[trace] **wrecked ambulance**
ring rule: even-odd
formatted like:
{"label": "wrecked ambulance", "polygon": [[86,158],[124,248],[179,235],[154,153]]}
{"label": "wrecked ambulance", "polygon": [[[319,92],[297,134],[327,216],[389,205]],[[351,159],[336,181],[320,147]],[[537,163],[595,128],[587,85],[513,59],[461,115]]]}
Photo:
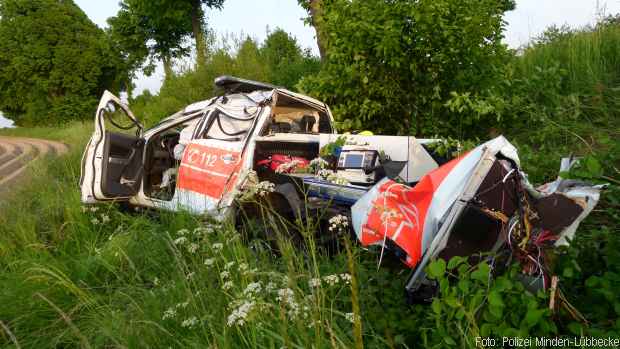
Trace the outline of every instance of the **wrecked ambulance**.
{"label": "wrecked ambulance", "polygon": [[328,106],[320,101],[273,85],[224,76],[216,79],[215,84],[223,92],[216,97],[190,105],[146,130],[125,104],[108,92],[104,93],[95,115],[95,128],[82,158],[80,185],[82,203],[89,204],[111,201],[158,209],[185,210],[221,219],[235,215],[238,198],[248,184],[249,173],[254,173],[259,181],[271,184],[267,198],[279,214],[291,219],[303,219],[321,209],[327,212],[320,217],[326,222],[337,215],[346,217],[362,245],[378,245],[394,254],[413,270],[406,290],[414,294],[424,283],[424,268],[432,258],[474,254],[509,246],[523,261],[530,274],[541,279],[544,287],[548,277],[541,263],[530,263],[545,245],[567,243],[580,221],[590,212],[598,200],[599,189],[579,182],[559,180],[542,188],[534,189],[520,170],[517,151],[503,136],[494,139],[455,159],[445,159],[432,151],[433,139],[420,139],[410,136],[338,135]]}

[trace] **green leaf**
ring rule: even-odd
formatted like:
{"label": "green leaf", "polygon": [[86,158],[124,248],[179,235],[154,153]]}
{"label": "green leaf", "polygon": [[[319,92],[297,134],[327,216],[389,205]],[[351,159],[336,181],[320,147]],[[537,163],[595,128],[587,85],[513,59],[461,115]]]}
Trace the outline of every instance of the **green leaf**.
{"label": "green leaf", "polygon": [[455,296],[454,295],[450,295],[446,297],[445,296],[444,302],[449,306],[453,308],[455,308],[459,307],[459,303]]}
{"label": "green leaf", "polygon": [[434,261],[429,265],[428,270],[428,274],[429,278],[433,279],[437,279],[443,276],[445,272],[446,268],[446,263],[443,259],[439,259]]}
{"label": "green leaf", "polygon": [[439,299],[435,298],[432,303],[431,306],[431,307],[435,314],[439,315],[439,313],[440,315],[442,310],[441,301],[440,303]]}
{"label": "green leaf", "polygon": [[448,270],[451,270],[455,268],[461,264],[466,262],[468,260],[464,257],[460,256],[455,256],[451,258],[447,266]]}
{"label": "green leaf", "polygon": [[544,309],[530,309],[526,314],[524,321],[528,327],[532,327],[536,325],[539,322],[543,315],[545,311]]}
{"label": "green leaf", "polygon": [[504,303],[501,296],[500,292],[494,290],[490,292],[488,297],[489,301],[489,304],[496,307],[504,307]]}
{"label": "green leaf", "polygon": [[491,333],[492,326],[488,323],[484,323],[480,328],[480,335],[483,337],[489,337],[489,336]]}
{"label": "green leaf", "polygon": [[445,343],[451,346],[455,346],[456,344],[456,343],[451,337],[448,336],[444,337],[444,339]]}
{"label": "green leaf", "polygon": [[503,306],[498,306],[490,305],[489,308],[490,313],[497,319],[501,319],[503,315]]}
{"label": "green leaf", "polygon": [[485,284],[487,283],[489,278],[490,268],[487,263],[483,262],[478,265],[478,267],[475,271],[471,273],[471,278],[482,282]]}
{"label": "green leaf", "polygon": [[572,322],[568,324],[568,328],[573,335],[579,336],[583,334],[583,331],[582,326],[580,323],[576,322]]}

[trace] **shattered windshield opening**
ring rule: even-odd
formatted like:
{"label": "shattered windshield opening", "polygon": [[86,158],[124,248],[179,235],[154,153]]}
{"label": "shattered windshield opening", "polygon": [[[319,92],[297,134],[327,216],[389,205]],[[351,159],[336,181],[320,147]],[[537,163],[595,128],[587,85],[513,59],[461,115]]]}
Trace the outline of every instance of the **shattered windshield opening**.
{"label": "shattered windshield opening", "polygon": [[234,142],[241,141],[247,137],[251,130],[258,111],[250,116],[245,118],[232,115],[217,109],[210,116],[209,125],[202,134],[200,138]]}

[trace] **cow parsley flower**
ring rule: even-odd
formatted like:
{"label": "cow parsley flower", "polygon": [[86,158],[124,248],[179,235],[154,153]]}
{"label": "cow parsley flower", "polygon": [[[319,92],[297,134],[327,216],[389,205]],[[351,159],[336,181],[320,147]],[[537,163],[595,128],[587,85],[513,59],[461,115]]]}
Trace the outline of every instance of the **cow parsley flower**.
{"label": "cow parsley flower", "polygon": [[189,235],[189,230],[184,228],[179,230],[178,229],[177,234],[181,236],[188,235]]}
{"label": "cow parsley flower", "polygon": [[204,261],[204,265],[208,266],[206,267],[210,267],[215,264],[215,259],[213,258],[209,258]]}
{"label": "cow parsley flower", "polygon": [[109,221],[110,223],[110,217],[108,215],[104,214],[102,214],[101,217],[101,222],[104,224],[108,223]]}
{"label": "cow parsley flower", "polygon": [[223,248],[223,244],[221,243],[214,243],[212,246],[213,250],[218,251],[222,250]]}
{"label": "cow parsley flower", "polygon": [[189,252],[193,254],[199,249],[199,245],[195,243],[191,243],[188,247],[189,248],[187,248]]}
{"label": "cow parsley flower", "polygon": [[243,292],[246,297],[251,297],[258,294],[262,291],[262,285],[260,281],[258,282],[253,282],[249,284]]}
{"label": "cow parsley flower", "polygon": [[185,237],[180,237],[176,239],[172,242],[176,245],[182,245],[186,243],[187,242],[187,238]]}
{"label": "cow parsley flower", "polygon": [[340,232],[348,228],[349,224],[348,219],[346,216],[340,214],[330,218],[328,222],[329,222],[329,231],[336,231]]}
{"label": "cow parsley flower", "polygon": [[302,164],[302,161],[298,160],[299,159],[294,159],[294,160],[284,163],[280,164],[276,169],[275,172],[278,173],[289,173],[294,172],[296,168]]}
{"label": "cow parsley flower", "polygon": [[279,289],[276,299],[287,308],[287,313],[289,317],[294,319],[299,315],[300,311],[300,306],[296,301],[294,297],[294,291],[289,288],[284,289]]}
{"label": "cow parsley flower", "polygon": [[350,322],[353,323],[354,323],[357,317],[356,317],[354,313],[346,313],[345,315],[345,319]]}
{"label": "cow parsley flower", "polygon": [[164,311],[163,315],[162,320],[165,320],[170,319],[175,317],[177,313],[176,314],[176,309],[172,308],[170,308],[165,311]]}
{"label": "cow parsley flower", "polygon": [[224,268],[225,270],[229,270],[231,267],[235,265],[235,262],[233,261],[229,262],[224,266]]}
{"label": "cow parsley flower", "polygon": [[231,290],[234,285],[232,281],[227,281],[222,285],[222,289],[226,291]]}
{"label": "cow parsley flower", "polygon": [[346,273],[341,273],[339,276],[342,281],[346,284],[350,284],[352,278],[350,274]]}
{"label": "cow parsley flower", "polygon": [[339,278],[337,274],[332,274],[334,275],[330,275],[323,277],[323,279],[329,286],[333,286],[337,284],[339,282]]}
{"label": "cow parsley flower", "polygon": [[230,275],[231,274],[227,271],[223,271],[220,273],[220,277],[223,279],[227,279]]}
{"label": "cow parsley flower", "polygon": [[227,321],[227,325],[230,327],[235,325],[242,326],[244,325],[249,314],[255,306],[255,301],[246,301],[238,307],[232,311],[232,313],[228,316]]}
{"label": "cow parsley flower", "polygon": [[319,278],[311,278],[308,283],[311,288],[321,287],[321,279]]}
{"label": "cow parsley flower", "polygon": [[272,282],[269,282],[266,286],[266,291],[268,292],[272,292],[277,289],[277,287],[276,283]]}
{"label": "cow parsley flower", "polygon": [[182,327],[187,328],[191,328],[195,327],[198,323],[198,319],[195,317],[190,317],[192,318],[185,319],[181,324]]}

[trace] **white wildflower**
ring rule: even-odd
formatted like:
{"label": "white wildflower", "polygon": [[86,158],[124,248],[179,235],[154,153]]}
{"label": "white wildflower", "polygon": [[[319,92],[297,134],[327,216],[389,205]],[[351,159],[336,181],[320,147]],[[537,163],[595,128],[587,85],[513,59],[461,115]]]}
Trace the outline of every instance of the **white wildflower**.
{"label": "white wildflower", "polygon": [[341,273],[339,276],[342,281],[346,284],[350,284],[352,278],[350,274],[346,273]]}
{"label": "white wildflower", "polygon": [[247,271],[249,267],[247,263],[240,263],[238,267],[238,270],[243,273]]}
{"label": "white wildflower", "polygon": [[224,267],[225,270],[229,270],[231,267],[235,265],[235,263],[233,260],[232,262],[228,262]]}
{"label": "white wildflower", "polygon": [[256,186],[256,191],[257,195],[261,197],[265,196],[269,193],[274,192],[275,188],[275,184],[268,181],[260,181]]}
{"label": "white wildflower", "polygon": [[271,292],[277,289],[277,285],[273,282],[269,282],[266,286],[266,290],[267,292]]}
{"label": "white wildflower", "polygon": [[92,206],[90,209],[91,212],[96,212],[98,211],[98,207]]}
{"label": "white wildflower", "polygon": [[223,279],[227,279],[230,275],[231,274],[227,271],[223,271],[220,273],[220,277]]}
{"label": "white wildflower", "polygon": [[209,226],[204,226],[206,227],[198,227],[194,229],[193,234],[197,236],[199,236],[211,233],[214,231],[213,227]]}
{"label": "white wildflower", "polygon": [[280,164],[276,169],[275,172],[278,173],[289,173],[294,172],[297,167],[303,163],[299,160],[296,159],[292,160],[292,161]]}
{"label": "white wildflower", "polygon": [[353,323],[354,323],[356,319],[360,319],[359,318],[357,315],[356,317],[354,313],[346,313],[345,315],[345,319],[350,322]]}
{"label": "white wildflower", "polygon": [[186,277],[188,280],[193,278],[195,274],[195,272],[190,272],[188,275],[187,273],[187,277]]}
{"label": "white wildflower", "polygon": [[157,286],[159,285],[159,281],[158,277],[155,277],[153,281],[153,283],[156,287]]}
{"label": "white wildflower", "polygon": [[329,286],[333,286],[337,284],[339,282],[339,278],[337,274],[332,274],[334,275],[330,275],[323,277],[323,279]]}
{"label": "white wildflower", "polygon": [[195,327],[198,323],[198,319],[195,317],[190,317],[192,318],[185,319],[181,324],[182,327],[187,328],[191,328]]}
{"label": "white wildflower", "polygon": [[249,314],[255,306],[255,302],[251,301],[246,301],[237,308],[233,310],[233,311],[228,317],[227,322],[228,326],[238,325],[239,327],[244,325]]}
{"label": "white wildflower", "polygon": [[187,242],[187,238],[185,237],[180,237],[176,239],[172,242],[176,245],[182,245],[186,243]]}
{"label": "white wildflower", "polygon": [[176,306],[177,309],[181,308],[184,309],[189,305],[189,302],[185,301],[187,302],[178,303]]}
{"label": "white wildflower", "polygon": [[339,232],[345,229],[349,226],[348,218],[344,215],[338,214],[338,215],[331,217],[328,222],[329,222],[330,226],[329,227],[329,231],[339,231]]}
{"label": "white wildflower", "polygon": [[310,161],[309,165],[315,172],[319,170],[321,170],[327,167],[328,162],[323,159],[319,157],[316,158]]}
{"label": "white wildflower", "polygon": [[187,248],[189,252],[193,254],[199,249],[199,245],[195,243],[191,243],[188,247],[189,248]]}
{"label": "white wildflower", "polygon": [[321,279],[319,278],[311,278],[308,283],[311,288],[321,287]]}
{"label": "white wildflower", "polygon": [[212,246],[213,250],[218,251],[222,250],[223,248],[223,244],[221,243],[214,243]]}
{"label": "white wildflower", "polygon": [[91,222],[93,225],[97,225],[99,224],[99,220],[97,218],[93,218],[92,217]]}
{"label": "white wildflower", "polygon": [[177,231],[178,236],[179,235],[182,236],[189,234],[189,230],[184,228]]}
{"label": "white wildflower", "polygon": [[278,294],[276,299],[287,308],[287,312],[288,316],[294,319],[298,316],[300,312],[300,308],[299,304],[295,301],[293,289],[287,288],[278,290]]}
{"label": "white wildflower", "polygon": [[213,265],[214,265],[215,261],[215,259],[213,258],[209,258],[204,261],[204,265],[208,266],[209,267]]}
{"label": "white wildflower", "polygon": [[262,290],[262,286],[261,282],[253,282],[249,284],[243,292],[246,297],[253,296],[259,294]]}
{"label": "white wildflower", "polygon": [[222,285],[222,289],[226,291],[231,289],[233,286],[234,285],[232,281],[227,281]]}
{"label": "white wildflower", "polygon": [[110,217],[108,215],[104,214],[102,214],[101,217],[101,222],[104,224],[108,223],[109,221],[110,223]]}
{"label": "white wildflower", "polygon": [[165,311],[164,312],[162,319],[163,320],[169,319],[175,317],[177,313],[176,314],[176,309],[172,308],[170,308]]}

